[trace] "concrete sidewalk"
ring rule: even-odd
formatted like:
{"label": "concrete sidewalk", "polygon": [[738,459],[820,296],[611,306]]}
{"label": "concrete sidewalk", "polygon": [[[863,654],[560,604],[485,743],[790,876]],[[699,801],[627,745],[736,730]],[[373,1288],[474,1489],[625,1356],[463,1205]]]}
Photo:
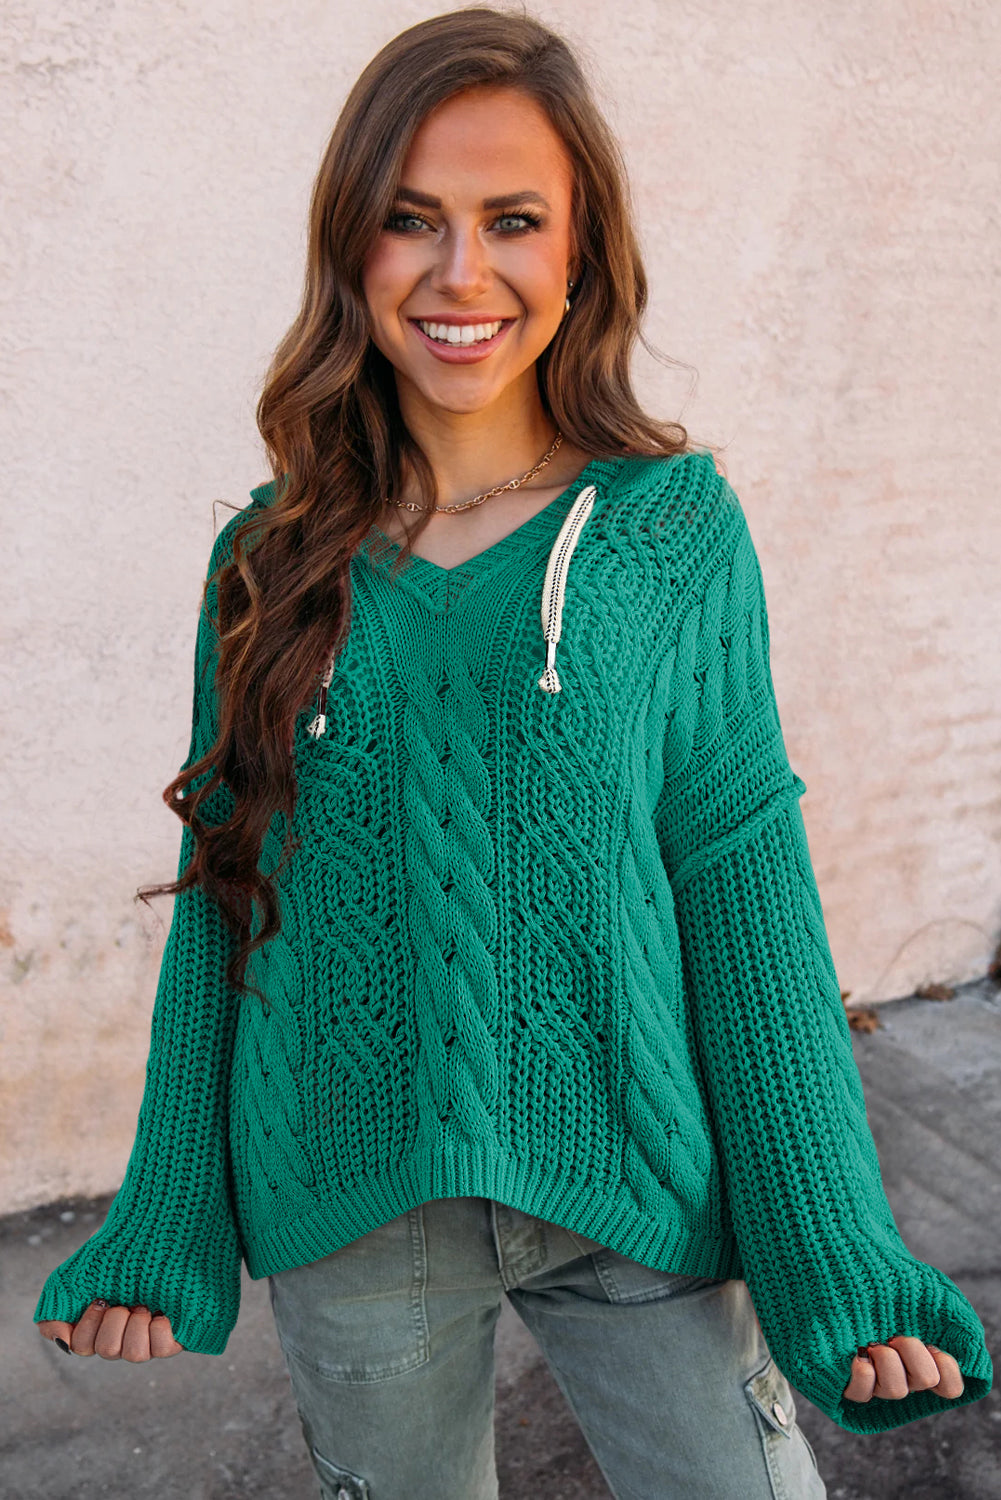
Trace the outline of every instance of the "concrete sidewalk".
{"label": "concrete sidewalk", "polygon": [[[101,1224],[110,1199],[58,1203],[0,1221],[0,1308],[5,1336],[1,1380],[0,1495],[3,1500],[146,1500],[316,1500],[317,1492],[271,1317],[266,1281],[244,1280],[240,1319],[223,1357],[182,1356],[145,1365],[74,1359],[40,1338],[30,1320],[45,1275]],[[1001,1177],[997,1168],[1001,1135],[1001,991],[987,983],[965,986],[949,1001],[903,999],[879,1007],[880,1030],[852,1035],[890,1203],[909,1249],[946,1272],[968,1296],[984,1323],[995,1365],[1001,1352]],[[872,1438],[855,1437],[839,1429],[797,1392],[797,1416],[816,1453],[830,1500],[1001,1500],[1001,1393],[996,1389],[981,1401]],[[497,1334],[497,1457],[502,1499],[608,1500],[609,1491],[534,1340],[505,1300]]]}

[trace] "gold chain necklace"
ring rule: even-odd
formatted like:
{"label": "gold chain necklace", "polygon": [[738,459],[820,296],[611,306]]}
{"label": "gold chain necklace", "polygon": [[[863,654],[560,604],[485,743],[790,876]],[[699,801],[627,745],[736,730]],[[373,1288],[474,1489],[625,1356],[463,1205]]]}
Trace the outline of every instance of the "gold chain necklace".
{"label": "gold chain necklace", "polygon": [[[450,513],[462,511],[482,503],[487,499],[508,490],[516,489],[540,472],[550,461],[564,439],[562,432],[558,431],[555,440],[543,459],[520,478],[498,486],[483,494],[469,501],[445,506],[433,506],[435,512]],[[426,513],[428,508],[412,503],[395,500],[390,503],[400,508]]]}

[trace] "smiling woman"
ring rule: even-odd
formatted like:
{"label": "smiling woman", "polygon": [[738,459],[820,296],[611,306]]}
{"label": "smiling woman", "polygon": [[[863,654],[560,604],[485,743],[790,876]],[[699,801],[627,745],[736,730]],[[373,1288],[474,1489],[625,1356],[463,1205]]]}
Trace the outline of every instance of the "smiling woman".
{"label": "smiling woman", "polygon": [[[409,552],[451,567],[489,547],[559,495],[587,463],[593,451],[555,431],[537,375],[537,366],[569,311],[580,258],[572,227],[575,192],[575,166],[546,109],[522,87],[480,85],[452,96],[427,115],[414,137],[400,171],[405,180],[394,190],[394,207],[365,262],[363,282],[373,341],[391,363],[403,422],[431,463],[438,498],[430,502],[413,466],[405,464],[398,496],[390,496],[374,521],[381,534],[408,544]],[[489,455],[503,452],[508,469],[528,471],[515,483],[467,501],[491,476]],[[506,192],[482,194],[483,185],[501,177],[515,184]],[[415,526],[407,526],[407,513],[422,517]]]}
{"label": "smiling woman", "polygon": [[[402,419],[430,461],[441,502],[430,506],[412,469],[404,474],[400,495],[387,498],[387,507],[432,511],[415,533],[428,532],[424,555],[447,526],[451,546],[458,528],[474,551],[506,521],[515,525],[521,500],[464,517],[459,528],[449,507],[480,489],[491,476],[489,455],[502,453],[509,472],[528,468],[557,436],[535,374],[537,361],[552,342],[569,307],[569,291],[580,272],[572,228],[575,166],[546,110],[528,91],[508,85],[482,86],[456,94],[428,113],[411,141],[394,194],[394,209],[366,258],[362,280],[374,343],[392,365]],[[485,184],[510,182],[506,192],[484,193]],[[394,526],[386,513],[377,522],[388,535]],[[543,491],[556,475],[543,474],[535,486]]]}
{"label": "smiling woman", "polygon": [[648,293],[619,152],[569,45],[535,18],[475,6],[424,20],[392,40],[365,68],[342,109],[313,188],[303,305],[274,357],[257,412],[273,475],[215,539],[196,628],[190,753],[163,796],[183,824],[177,880],[140,893],[176,895],[154,1008],[145,1092],[126,1179],[101,1229],[48,1277],[34,1316],[70,1353],[136,1362],[192,1351],[221,1354],[238,1313],[242,1265],[265,1278],[309,1450],[324,1493],[362,1500],[486,1500],[495,1495],[492,1335],[505,1294],[535,1333],[617,1495],[817,1500],[825,1494],[789,1381],[847,1431],[877,1432],[986,1395],[993,1373],[978,1315],[952,1281],[908,1252],[886,1202],[824,920],[771,679],[763,577],[741,504],[709,453],[641,409],[628,372]]}

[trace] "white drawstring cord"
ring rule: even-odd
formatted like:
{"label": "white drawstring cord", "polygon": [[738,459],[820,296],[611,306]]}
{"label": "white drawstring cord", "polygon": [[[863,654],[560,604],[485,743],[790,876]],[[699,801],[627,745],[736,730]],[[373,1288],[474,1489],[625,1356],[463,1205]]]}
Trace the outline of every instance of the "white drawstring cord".
{"label": "white drawstring cord", "polygon": [[[576,498],[563,522],[549,555],[542,593],[541,617],[546,648],[545,670],[537,683],[541,690],[552,693],[562,691],[556,668],[556,648],[561,636],[562,616],[567,572],[572,554],[593,506],[597,493],[595,485],[588,485]],[[326,699],[334,668],[332,656],[321,681],[317,713],[306,730],[314,739],[323,736],[326,728]]]}
{"label": "white drawstring cord", "polygon": [[326,723],[326,716],[325,712],[327,693],[332,678],[334,667],[334,660],[332,656],[321,681],[317,714],[308,726],[307,732],[314,737],[318,738],[325,733]]}
{"label": "white drawstring cord", "polygon": [[546,642],[546,662],[544,671],[538,682],[540,689],[553,693],[561,691],[561,686],[556,669],[556,648],[561,636],[562,616],[566,578],[571,556],[593,506],[597,492],[595,485],[589,485],[577,496],[561,527],[550,553],[543,587],[541,613],[544,638]]}

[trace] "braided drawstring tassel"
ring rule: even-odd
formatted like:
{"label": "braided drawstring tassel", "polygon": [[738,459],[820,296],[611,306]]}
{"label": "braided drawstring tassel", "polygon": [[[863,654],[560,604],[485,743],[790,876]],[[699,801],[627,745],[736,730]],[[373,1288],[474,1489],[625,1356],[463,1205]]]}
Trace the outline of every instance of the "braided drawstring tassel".
{"label": "braided drawstring tassel", "polygon": [[332,678],[334,667],[334,660],[332,656],[321,681],[319,692],[318,712],[308,726],[307,731],[313,738],[318,738],[324,735],[326,727],[326,704],[328,689]]}
{"label": "braided drawstring tassel", "polygon": [[539,687],[546,691],[555,693],[561,691],[561,686],[555,664],[557,642],[554,638],[546,641],[546,660],[544,672],[538,683]]}
{"label": "braided drawstring tassel", "polygon": [[541,614],[544,638],[546,643],[546,665],[538,684],[539,689],[551,693],[562,691],[555,664],[557,644],[561,635],[563,605],[567,572],[573,551],[594,504],[597,492],[595,485],[589,485],[578,494],[560,529],[550,553],[543,588]]}

